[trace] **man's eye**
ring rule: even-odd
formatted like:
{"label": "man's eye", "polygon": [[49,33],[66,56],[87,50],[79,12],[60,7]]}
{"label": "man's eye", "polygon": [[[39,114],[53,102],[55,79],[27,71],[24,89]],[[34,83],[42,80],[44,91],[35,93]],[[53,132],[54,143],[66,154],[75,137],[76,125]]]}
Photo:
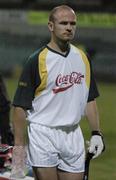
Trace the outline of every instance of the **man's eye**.
{"label": "man's eye", "polygon": [[76,22],[72,22],[69,24],[73,25],[76,25]]}
{"label": "man's eye", "polygon": [[65,25],[69,24],[67,23],[69,22],[60,22],[60,24]]}
{"label": "man's eye", "polygon": [[63,21],[65,22],[61,22],[58,24],[65,25],[69,24],[73,26],[76,25],[76,22],[67,22]]}

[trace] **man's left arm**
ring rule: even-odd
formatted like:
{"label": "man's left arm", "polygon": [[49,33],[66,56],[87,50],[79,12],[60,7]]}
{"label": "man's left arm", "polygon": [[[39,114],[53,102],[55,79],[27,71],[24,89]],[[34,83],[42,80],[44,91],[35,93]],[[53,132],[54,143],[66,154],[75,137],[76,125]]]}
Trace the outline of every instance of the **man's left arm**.
{"label": "man's left arm", "polygon": [[97,157],[104,151],[105,147],[103,139],[103,136],[100,129],[99,120],[99,114],[95,98],[94,100],[91,101],[87,103],[86,110],[86,116],[89,123],[89,124],[91,131],[91,135],[89,147],[89,152],[94,154],[93,158],[96,158]]}

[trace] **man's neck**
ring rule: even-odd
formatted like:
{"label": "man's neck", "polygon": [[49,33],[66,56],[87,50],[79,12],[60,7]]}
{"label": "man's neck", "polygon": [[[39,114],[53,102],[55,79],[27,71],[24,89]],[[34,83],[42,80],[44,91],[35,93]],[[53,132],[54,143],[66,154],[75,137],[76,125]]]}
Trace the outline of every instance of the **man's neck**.
{"label": "man's neck", "polygon": [[64,42],[60,42],[56,43],[52,41],[51,40],[48,44],[48,46],[52,49],[53,49],[58,52],[65,55],[69,49],[69,43],[67,42],[68,43]]}

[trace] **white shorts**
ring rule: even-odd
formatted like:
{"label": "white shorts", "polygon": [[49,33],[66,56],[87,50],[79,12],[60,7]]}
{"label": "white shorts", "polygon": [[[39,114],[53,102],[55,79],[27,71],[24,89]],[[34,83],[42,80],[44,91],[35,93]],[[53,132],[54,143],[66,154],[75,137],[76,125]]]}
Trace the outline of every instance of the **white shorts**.
{"label": "white shorts", "polygon": [[73,172],[75,173],[84,172],[85,152],[83,135],[79,126],[77,128],[77,125],[72,127],[61,127],[53,128],[31,123],[28,128],[29,143],[28,152],[28,160],[30,165],[34,167],[53,167],[57,166],[57,168],[68,172]]}

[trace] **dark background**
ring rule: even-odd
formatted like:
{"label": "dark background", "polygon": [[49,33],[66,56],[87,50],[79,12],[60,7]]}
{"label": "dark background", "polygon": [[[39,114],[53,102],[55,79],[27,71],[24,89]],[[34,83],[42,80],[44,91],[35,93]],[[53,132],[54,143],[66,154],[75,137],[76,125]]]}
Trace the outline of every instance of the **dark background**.
{"label": "dark background", "polygon": [[[23,22],[17,22],[17,17],[19,16],[18,12],[22,11],[22,12],[30,10],[51,10],[55,6],[62,4],[66,4],[72,7],[75,11],[83,13],[94,13],[92,12],[101,13],[116,14],[116,0],[62,0],[64,1],[58,0],[57,1],[51,0],[0,0],[0,10],[6,14],[10,12],[10,19],[6,19],[5,14],[2,20],[3,23],[0,23],[0,71],[6,76],[12,75],[14,71],[18,71],[25,61],[28,56],[35,50],[49,41],[49,33],[46,25],[37,25],[39,26],[28,25]],[[97,26],[99,27],[78,27],[77,32],[75,38],[73,42],[78,45],[84,46],[84,48],[91,58],[96,77],[101,80],[105,81],[116,82],[116,28],[107,28]],[[16,20],[12,22],[12,11],[16,11]]]}

